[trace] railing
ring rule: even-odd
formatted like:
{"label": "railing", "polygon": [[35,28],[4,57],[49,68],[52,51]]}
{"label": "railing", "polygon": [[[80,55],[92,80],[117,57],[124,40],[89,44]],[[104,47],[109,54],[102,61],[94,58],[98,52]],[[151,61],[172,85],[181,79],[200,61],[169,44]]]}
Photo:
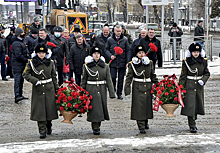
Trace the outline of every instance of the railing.
{"label": "railing", "polygon": [[[156,38],[159,39],[161,42],[163,57],[163,61],[166,62],[174,62],[175,65],[177,63],[175,62],[180,62],[184,59],[186,58],[186,52],[188,49],[190,44],[194,42],[194,38],[199,38],[204,37],[204,43],[206,55],[206,59],[207,58],[212,61],[212,50],[213,36],[209,35],[211,36],[191,36],[173,37],[166,37],[162,39],[161,37]],[[176,52],[179,48],[180,52],[180,59],[176,59]],[[175,43],[178,38],[181,38],[181,45],[175,45],[178,43]],[[170,43],[170,40],[173,39],[173,43]],[[175,50],[173,51],[172,50],[173,48]],[[173,53],[174,52],[174,57],[173,55],[172,51]]]}

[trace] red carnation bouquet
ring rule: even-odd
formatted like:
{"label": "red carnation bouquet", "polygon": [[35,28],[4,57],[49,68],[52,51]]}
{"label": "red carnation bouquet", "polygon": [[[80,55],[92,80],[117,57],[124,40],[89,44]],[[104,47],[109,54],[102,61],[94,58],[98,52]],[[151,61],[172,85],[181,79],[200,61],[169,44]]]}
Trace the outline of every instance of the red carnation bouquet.
{"label": "red carnation bouquet", "polygon": [[73,79],[70,81],[66,81],[63,83],[69,83],[67,84],[63,84],[67,86],[61,87],[59,88],[57,93],[55,95],[56,103],[58,110],[62,112],[63,111],[71,111],[72,113],[83,114],[87,112],[92,109],[92,105],[90,104],[90,100],[92,100],[92,95],[91,95],[85,90],[76,84]]}
{"label": "red carnation bouquet", "polygon": [[5,58],[5,66],[9,60],[10,59],[8,55],[6,55]]}
{"label": "red carnation bouquet", "polygon": [[163,80],[161,80],[158,84],[154,84],[152,88],[151,93],[152,94],[156,97],[154,104],[153,110],[158,111],[159,109],[159,105],[168,104],[181,104],[183,108],[184,106],[183,99],[186,92],[186,91],[182,85],[180,84],[178,84],[177,79],[174,73],[172,76],[165,75]]}
{"label": "red carnation bouquet", "polygon": [[56,45],[55,44],[51,42],[47,42],[47,45],[50,47],[56,47]]}
{"label": "red carnation bouquet", "polygon": [[153,43],[149,43],[149,47],[150,47],[145,55],[147,56],[150,52],[157,52],[158,50],[157,46]]}
{"label": "red carnation bouquet", "polygon": [[[114,49],[115,53],[114,56],[120,55],[123,54],[123,49],[121,47],[117,46],[115,46]],[[110,60],[109,65],[110,65],[113,60]]]}

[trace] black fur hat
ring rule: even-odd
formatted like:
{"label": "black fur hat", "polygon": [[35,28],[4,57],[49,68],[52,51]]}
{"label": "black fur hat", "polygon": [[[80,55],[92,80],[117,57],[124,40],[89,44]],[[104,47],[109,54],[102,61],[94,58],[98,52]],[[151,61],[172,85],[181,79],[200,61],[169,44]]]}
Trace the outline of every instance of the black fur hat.
{"label": "black fur hat", "polygon": [[38,44],[35,48],[35,53],[37,53],[42,52],[47,54],[48,53],[47,50],[48,50],[46,46],[43,44]]}
{"label": "black fur hat", "polygon": [[101,51],[99,47],[97,46],[93,46],[95,47],[92,47],[90,51],[90,53],[91,57],[93,53],[98,52],[101,54]]}
{"label": "black fur hat", "polygon": [[189,50],[190,52],[197,51],[201,52],[202,48],[200,44],[196,43],[197,44],[192,43],[189,47]]}
{"label": "black fur hat", "polygon": [[57,27],[54,27],[53,31],[56,32],[63,32],[63,29],[59,26],[55,26]]}
{"label": "black fur hat", "polygon": [[134,52],[134,56],[136,56],[138,52],[143,51],[146,53],[146,49],[145,46],[141,45],[137,45],[136,47],[135,45]]}

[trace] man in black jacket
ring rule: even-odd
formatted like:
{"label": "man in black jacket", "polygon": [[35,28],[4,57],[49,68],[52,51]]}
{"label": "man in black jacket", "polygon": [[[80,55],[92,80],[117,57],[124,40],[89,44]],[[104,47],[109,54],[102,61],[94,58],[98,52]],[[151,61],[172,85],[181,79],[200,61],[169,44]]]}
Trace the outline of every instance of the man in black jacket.
{"label": "man in black jacket", "polygon": [[[54,32],[54,38],[57,44],[58,44],[59,50],[57,56],[57,68],[58,74],[59,86],[63,84],[63,71],[64,57],[67,57],[68,59],[68,51],[67,42],[65,38],[63,37],[62,36],[63,29],[61,27],[57,26],[56,27],[55,26],[53,30]],[[66,66],[68,63],[67,61]]]}
{"label": "man in black jacket", "polygon": [[23,41],[25,37],[25,33],[24,33],[23,29],[22,29],[18,27],[15,31],[16,39],[13,43],[12,46],[12,70],[14,78],[14,89],[15,99],[15,103],[17,103],[22,100],[27,98],[22,95],[23,93],[23,87],[24,79],[22,76],[22,74],[25,68],[26,64],[28,61],[28,51]]}
{"label": "man in black jacket", "polygon": [[148,34],[145,38],[141,38],[139,42],[139,45],[143,45],[145,46],[147,51],[148,51],[150,47],[149,46],[150,43],[154,43],[157,48],[158,48],[157,52],[151,51],[153,52],[151,52],[147,55],[149,59],[153,61],[154,67],[155,70],[155,65],[158,59],[158,67],[162,67],[162,54],[160,41],[157,38],[156,40],[155,33],[154,29],[148,29]]}
{"label": "man in black jacket", "polygon": [[40,24],[39,18],[37,17],[35,17],[34,20],[35,21],[31,24],[30,29],[32,30],[33,29],[37,30],[38,33],[39,31],[42,27]]}
{"label": "man in black jacket", "polygon": [[[105,54],[112,60],[110,67],[111,75],[115,91],[116,91],[116,81],[117,75],[118,73],[118,79],[117,92],[118,99],[119,99],[123,100],[122,93],[123,86],[125,73],[126,69],[126,65],[127,65],[130,59],[130,49],[128,41],[128,39],[122,34],[122,30],[121,26],[117,25],[116,25],[114,29],[114,33],[113,33],[112,37],[108,38],[106,46]],[[116,55],[115,51],[116,47],[115,49],[116,46],[121,48],[122,50],[123,48],[123,53],[120,55]]]}
{"label": "man in black jacket", "polygon": [[43,28],[39,30],[39,36],[38,38],[34,40],[34,49],[38,44],[42,44],[46,45],[46,47],[52,51],[52,53],[51,60],[52,58],[55,62],[55,64],[57,63],[56,60],[57,55],[59,50],[59,46],[58,48],[56,41],[53,38],[49,37],[48,33],[47,33],[46,29]]}
{"label": "man in black jacket", "polygon": [[194,41],[202,46],[203,50],[206,51],[205,48],[204,41],[204,37],[200,37],[203,36],[205,36],[203,26],[202,28],[203,24],[203,21],[199,21],[197,27],[196,26],[194,36],[201,36],[198,38],[194,38]]}
{"label": "man in black jacket", "polygon": [[1,30],[2,32],[1,26],[0,29],[0,36],[1,34],[0,41],[0,56],[1,70],[1,76],[3,81],[7,81],[6,74],[5,58],[5,57],[7,53],[5,46],[6,48],[5,44],[6,44],[5,38],[2,37]]}
{"label": "man in black jacket", "polygon": [[109,27],[105,26],[102,30],[102,33],[96,37],[96,39],[93,45],[94,46],[98,46],[100,48],[101,52],[101,57],[102,55],[105,59],[105,61],[107,64],[110,60],[111,59],[107,57],[105,53],[105,46],[107,42],[107,39],[111,36],[110,33]]}
{"label": "man in black jacket", "polygon": [[33,53],[34,49],[34,43],[35,39],[39,38],[38,37],[38,30],[34,29],[31,29],[31,34],[30,32],[29,36],[25,37],[24,42],[28,49],[28,52],[29,56]]}
{"label": "man in black jacket", "polygon": [[80,85],[81,82],[82,68],[85,61],[86,56],[88,56],[89,55],[90,47],[89,45],[85,43],[83,39],[83,35],[82,34],[78,34],[75,36],[76,38],[77,43],[72,46],[70,50],[69,57],[70,70],[75,73],[75,78],[76,84]]}
{"label": "man in black jacket", "polygon": [[[181,28],[178,27],[176,23],[173,23],[173,27],[170,28],[168,35],[171,37],[180,37],[184,34],[183,33],[181,29]],[[181,38],[177,38],[176,41],[176,54],[177,60],[180,60],[180,56],[181,42]],[[172,46],[172,52],[173,58],[171,59],[174,59],[174,43],[173,45],[174,40],[172,38],[170,39],[170,43]]]}

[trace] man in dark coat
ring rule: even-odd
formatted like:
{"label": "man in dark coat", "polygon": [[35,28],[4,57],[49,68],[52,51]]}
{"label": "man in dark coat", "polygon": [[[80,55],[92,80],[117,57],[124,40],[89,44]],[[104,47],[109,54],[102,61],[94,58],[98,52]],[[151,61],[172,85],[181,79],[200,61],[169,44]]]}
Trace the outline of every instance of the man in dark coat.
{"label": "man in dark coat", "polygon": [[38,37],[38,33],[37,29],[33,28],[32,30],[31,28],[31,34],[30,32],[29,36],[25,37],[24,42],[28,49],[28,52],[29,56],[33,53],[34,49],[34,43],[35,39],[39,38]]}
{"label": "man in dark coat", "polygon": [[204,86],[209,78],[210,77],[210,73],[208,69],[207,59],[204,59],[201,55],[201,47],[198,43],[194,44],[194,43],[190,45],[189,50],[191,52],[190,57],[188,57],[182,61],[182,69],[181,74],[179,80],[182,85],[186,88],[186,92],[184,100],[184,103],[185,107],[183,107],[181,111],[181,115],[184,115],[188,117],[188,124],[190,128],[190,132],[192,133],[196,133],[197,131],[196,124],[195,120],[197,119],[197,114],[201,115],[205,115],[204,106]]}
{"label": "man in dark coat", "polygon": [[[55,26],[53,30],[54,32],[54,38],[59,47],[59,50],[57,56],[57,68],[58,74],[59,86],[63,84],[63,69],[64,61],[64,57],[67,57],[68,59],[68,51],[67,42],[65,38],[63,37],[62,36],[62,31],[63,31],[61,27],[57,26],[56,27]],[[66,66],[68,63],[69,62],[66,62]]]}
{"label": "man in dark coat", "polygon": [[161,45],[159,40],[157,38],[156,40],[155,33],[154,29],[148,29],[148,34],[145,38],[141,38],[139,42],[140,45],[144,45],[145,46],[147,51],[148,51],[150,47],[149,48],[149,43],[154,43],[158,49],[157,52],[151,52],[148,54],[148,58],[153,61],[154,66],[154,70],[155,68],[156,63],[158,60],[158,67],[162,67],[162,61],[163,63],[162,59],[163,61],[162,56]]}
{"label": "man in dark coat", "polygon": [[69,57],[70,70],[75,73],[75,80],[78,85],[80,85],[81,81],[82,69],[85,59],[85,57],[89,55],[90,47],[89,45],[85,43],[83,39],[83,35],[82,34],[78,34],[75,36],[76,38],[77,43],[72,46],[70,50]]}
{"label": "man in dark coat", "polygon": [[14,78],[14,89],[15,99],[15,103],[17,103],[22,100],[27,98],[22,95],[23,93],[23,87],[24,79],[22,76],[22,74],[25,68],[26,64],[28,61],[28,51],[23,41],[25,37],[25,33],[24,33],[23,29],[22,29],[18,27],[15,31],[16,39],[13,43],[12,46],[12,70]]}
{"label": "man in dark coat", "polygon": [[[184,34],[183,33],[181,29],[181,28],[178,27],[176,23],[173,23],[173,27],[170,28],[169,31],[168,35],[171,37],[180,37]],[[178,61],[180,58],[180,51],[181,47],[180,49],[181,45],[181,38],[177,38],[176,41],[176,56]],[[171,44],[173,49],[172,50],[173,60],[174,58],[174,43],[173,45],[174,40],[171,38],[170,40],[170,44]]]}
{"label": "man in dark coat", "polygon": [[136,56],[134,54],[134,50],[135,46],[137,46],[138,45],[141,38],[145,38],[147,35],[147,31],[145,30],[141,30],[139,37],[140,38],[135,39],[133,43],[132,42],[131,51],[131,57]]}
{"label": "man in dark coat", "polygon": [[128,40],[129,45],[131,46],[133,42],[133,40],[131,36],[128,31],[127,29],[126,31],[126,27],[124,25],[120,26],[122,27],[122,33]]}
{"label": "man in dark coat", "polygon": [[105,53],[105,46],[107,42],[107,39],[111,36],[110,33],[109,27],[105,26],[102,30],[102,33],[96,37],[96,39],[93,46],[98,46],[100,48],[101,52],[101,57],[102,55],[105,59],[105,62],[108,63],[109,63],[110,59],[110,58],[107,57]]}
{"label": "man in dark coat", "polygon": [[37,30],[38,33],[39,31],[42,27],[40,24],[39,18],[37,16],[35,19],[34,17],[34,22],[31,24],[30,29],[30,30],[34,29]]}
{"label": "man in dark coat", "polygon": [[[119,99],[123,100],[122,94],[124,79],[126,69],[126,65],[129,63],[130,57],[130,49],[129,45],[128,40],[122,33],[122,29],[121,26],[117,25],[116,25],[114,29],[114,33],[107,41],[105,53],[112,61],[110,65],[110,70],[113,83],[115,91],[116,91],[116,83],[117,73],[118,75],[118,80],[117,91],[116,93]],[[122,50],[123,48],[123,53],[120,55],[116,55],[115,50],[115,48],[116,46],[121,48]]]}
{"label": "man in dark coat", "polygon": [[0,39],[0,56],[1,70],[1,76],[3,81],[8,81],[8,79],[6,77],[6,69],[5,60],[5,56],[7,55],[7,51],[5,43],[6,45],[6,41],[5,40],[2,36],[1,32],[2,30],[0,26],[0,36],[1,34]]}
{"label": "man in dark coat", "polygon": [[51,49],[52,53],[51,60],[52,58],[55,62],[56,65],[56,58],[59,51],[59,47],[58,47],[56,42],[53,38],[49,37],[48,33],[47,33],[46,29],[43,28],[39,30],[39,36],[38,38],[34,40],[34,46],[35,48],[38,44],[42,44],[46,45],[48,49]]}
{"label": "man in dark coat", "polygon": [[15,35],[15,27],[11,27],[10,29],[10,33],[9,34],[6,38],[8,50],[9,61],[7,63],[7,72],[6,76],[10,76],[10,78],[13,78],[12,69],[11,61],[12,53],[12,42],[13,44],[12,37],[16,36]]}
{"label": "man in dark coat", "polygon": [[88,44],[91,46],[89,47],[93,47],[93,45],[97,36],[96,33],[91,33],[90,36],[90,41],[89,39]]}
{"label": "man in dark coat", "polygon": [[205,37],[201,37],[201,36],[205,36],[203,26],[202,28],[203,24],[203,21],[199,21],[197,27],[196,27],[194,32],[194,36],[200,36],[199,38],[194,38],[194,41],[202,46],[203,50],[207,51],[205,49],[204,41],[205,43],[204,38]]}

